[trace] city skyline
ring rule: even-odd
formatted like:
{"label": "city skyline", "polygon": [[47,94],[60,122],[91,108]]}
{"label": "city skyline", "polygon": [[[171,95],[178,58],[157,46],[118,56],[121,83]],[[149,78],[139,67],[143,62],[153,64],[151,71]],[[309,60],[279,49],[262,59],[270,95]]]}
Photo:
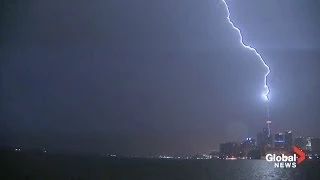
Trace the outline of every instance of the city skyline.
{"label": "city skyline", "polygon": [[[219,148],[211,148],[206,151],[202,152],[195,152],[187,154],[183,153],[182,154],[176,153],[153,152],[149,154],[123,154],[116,152],[101,152],[103,153],[91,152],[94,154],[99,154],[103,156],[118,157],[125,157],[158,158],[162,158],[166,159],[175,158],[186,158],[188,159],[193,157],[193,156],[205,154],[210,154],[210,152],[219,152],[222,144],[234,143],[239,144],[245,143],[247,141],[252,141],[254,146],[259,147],[259,132],[262,136],[265,129],[268,134],[269,130],[266,129],[271,128],[271,138],[269,143],[272,143],[271,147],[289,148],[283,144],[282,146],[277,146],[276,143],[280,141],[276,139],[277,134],[283,136],[282,138],[286,138],[285,136],[288,131],[291,135],[291,144],[288,146],[291,147],[294,145],[305,150],[312,150],[307,148],[302,148],[304,147],[303,142],[297,143],[295,139],[303,139],[307,138],[309,142],[309,146],[311,147],[311,139],[320,139],[320,137],[308,136],[309,135],[304,136],[294,135],[297,134],[291,131],[293,130],[288,130],[291,128],[286,128],[286,130],[273,132],[272,127],[267,125],[266,127],[262,127],[260,132],[258,131],[257,135],[249,136],[239,141],[231,141],[226,139],[225,141],[219,143]],[[21,146],[18,144],[11,144],[2,148],[8,148],[12,150],[20,152],[25,150],[30,151],[46,153],[49,151],[51,153],[60,153],[54,148],[50,149],[48,146],[44,147],[36,147],[28,148]],[[284,139],[279,143],[285,143]],[[201,157],[197,159],[202,159]],[[207,159],[208,157],[203,158]]]}

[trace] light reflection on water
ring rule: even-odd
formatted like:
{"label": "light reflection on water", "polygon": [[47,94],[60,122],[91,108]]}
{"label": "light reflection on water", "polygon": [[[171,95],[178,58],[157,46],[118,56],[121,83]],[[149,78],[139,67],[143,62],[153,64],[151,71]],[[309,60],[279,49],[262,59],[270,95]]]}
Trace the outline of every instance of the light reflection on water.
{"label": "light reflection on water", "polygon": [[221,160],[192,160],[134,159],[103,159],[72,157],[67,158],[64,156],[49,156],[45,158],[33,157],[20,157],[11,158],[14,172],[7,172],[10,178],[5,179],[67,179],[122,180],[320,180],[320,161],[304,162],[295,168],[289,169],[280,169],[274,168],[274,163],[263,160],[235,160],[231,161]]}
{"label": "light reflection on water", "polygon": [[292,180],[290,179],[299,180],[320,180],[319,172],[320,168],[319,163],[313,163],[307,162],[298,166],[297,168],[284,168],[282,169],[278,168],[274,168],[274,163],[261,160],[248,160],[243,161],[219,161],[219,168],[215,167],[215,164],[212,168],[211,173],[215,174],[215,178],[208,178],[206,179],[244,180],[287,180]]}
{"label": "light reflection on water", "polygon": [[[320,180],[320,162],[305,162],[296,168],[288,169],[282,169],[274,168],[274,163],[263,160],[236,160],[232,161],[220,160],[204,160],[178,161],[174,160],[170,161],[166,161],[150,160],[152,161],[140,163],[136,162],[132,164],[132,166],[119,171],[122,174],[113,174],[114,170],[112,170],[111,176],[121,180],[129,179],[150,180]],[[124,166],[119,166],[120,168]]]}

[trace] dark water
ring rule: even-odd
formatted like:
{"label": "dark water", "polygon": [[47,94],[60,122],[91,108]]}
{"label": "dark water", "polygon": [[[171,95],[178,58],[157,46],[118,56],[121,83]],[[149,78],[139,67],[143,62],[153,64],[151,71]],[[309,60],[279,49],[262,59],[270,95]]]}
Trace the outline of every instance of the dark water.
{"label": "dark water", "polygon": [[320,162],[305,162],[294,169],[278,169],[274,168],[273,164],[262,160],[238,160],[234,161],[214,160],[162,160],[110,159],[87,157],[55,156],[14,155],[5,156],[5,168],[1,169],[0,179],[8,180],[11,179],[35,179],[40,180],[61,179],[77,179],[82,180],[86,179],[123,180],[205,180],[277,180],[291,179],[298,180],[320,180]]}

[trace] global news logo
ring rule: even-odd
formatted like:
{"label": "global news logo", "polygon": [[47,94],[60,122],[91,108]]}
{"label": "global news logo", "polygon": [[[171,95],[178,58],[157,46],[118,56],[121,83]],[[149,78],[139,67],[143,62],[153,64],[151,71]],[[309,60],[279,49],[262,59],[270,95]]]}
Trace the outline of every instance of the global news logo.
{"label": "global news logo", "polygon": [[306,158],[306,154],[301,150],[295,146],[293,148],[294,154],[290,156],[287,156],[283,154],[281,155],[271,154],[267,154],[266,156],[266,160],[269,162],[274,162],[274,167],[277,168],[296,168],[298,163],[299,164],[302,163],[305,159]]}

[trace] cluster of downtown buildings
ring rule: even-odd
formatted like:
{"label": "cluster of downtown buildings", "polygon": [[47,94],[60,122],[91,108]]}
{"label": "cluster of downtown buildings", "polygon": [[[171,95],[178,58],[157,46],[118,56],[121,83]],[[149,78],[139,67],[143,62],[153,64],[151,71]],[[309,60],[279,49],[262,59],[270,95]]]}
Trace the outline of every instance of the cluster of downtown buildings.
{"label": "cluster of downtown buildings", "polygon": [[267,127],[263,128],[261,132],[258,132],[256,138],[247,138],[240,142],[229,142],[220,144],[220,150],[217,156],[221,159],[264,159],[266,154],[272,153],[273,154],[293,154],[293,145],[303,150],[307,155],[309,159],[320,159],[320,138],[310,137],[294,137],[292,131],[289,130],[284,132],[271,133],[271,121],[267,121]]}

